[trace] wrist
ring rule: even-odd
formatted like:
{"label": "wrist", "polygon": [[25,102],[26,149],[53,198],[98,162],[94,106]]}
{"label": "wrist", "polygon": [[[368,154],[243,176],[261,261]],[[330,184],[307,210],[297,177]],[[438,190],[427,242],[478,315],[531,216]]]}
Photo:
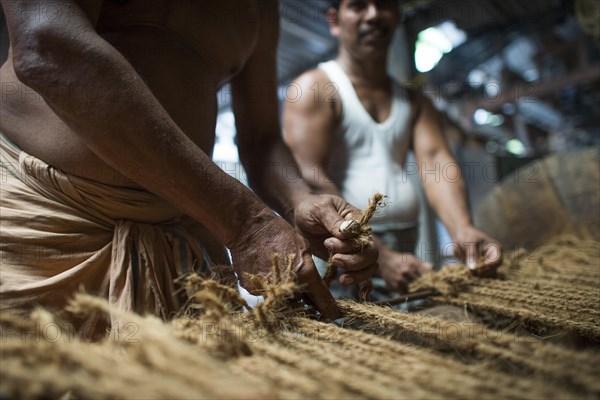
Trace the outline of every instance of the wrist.
{"label": "wrist", "polygon": [[264,206],[252,206],[240,217],[238,217],[240,220],[235,229],[224,241],[224,243],[230,250],[240,245],[248,242],[250,237],[254,237],[278,216],[273,212],[274,211]]}
{"label": "wrist", "polygon": [[371,235],[376,245],[379,252],[379,256],[377,261],[379,265],[379,270],[384,270],[388,268],[390,264],[395,252],[381,241],[381,240],[374,235]]}
{"label": "wrist", "polygon": [[473,224],[469,222],[470,223],[464,223],[460,225],[452,231],[449,232],[454,241],[458,241],[470,236],[470,232],[474,229],[475,229]]}
{"label": "wrist", "polygon": [[386,245],[384,243],[381,239],[374,234],[371,234],[371,237],[377,248],[379,252],[379,261],[380,263],[382,258],[387,258],[392,252],[392,250]]}
{"label": "wrist", "polygon": [[306,201],[314,195],[308,191],[299,191],[293,195],[289,200],[288,206],[284,210],[283,217],[289,222],[293,225],[295,225],[295,216],[297,211],[302,203]]}

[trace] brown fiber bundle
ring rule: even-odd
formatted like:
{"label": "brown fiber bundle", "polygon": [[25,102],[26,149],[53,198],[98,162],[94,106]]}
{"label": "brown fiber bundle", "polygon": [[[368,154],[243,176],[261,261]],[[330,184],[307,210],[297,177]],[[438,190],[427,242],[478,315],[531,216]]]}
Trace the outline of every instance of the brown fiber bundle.
{"label": "brown fiber bundle", "polygon": [[600,242],[576,239],[569,236],[559,238],[532,251],[518,250],[506,256],[501,270],[501,279],[482,279],[471,276],[463,266],[448,266],[440,272],[426,275],[411,286],[417,289],[434,289],[441,294],[434,301],[468,307],[477,313],[489,313],[497,318],[501,316],[527,324],[534,330],[541,334],[573,334],[595,341],[600,341]]}
{"label": "brown fiber bundle", "polygon": [[[595,333],[599,324],[589,317],[599,309],[585,299],[597,286],[598,272],[591,270],[599,243],[565,239],[539,249],[529,264],[518,257],[507,257],[503,281],[469,280],[456,271],[432,276],[428,282],[452,302],[477,309],[479,303],[470,301],[479,296],[486,310],[504,311],[503,318],[509,321],[501,331],[497,325],[473,320],[455,322],[431,316],[402,313],[389,308],[346,301],[338,303],[347,321],[342,327],[308,318],[303,308],[292,310],[286,304],[294,288],[289,274],[273,274],[267,279],[255,278],[265,297],[263,305],[243,313],[241,307],[249,308],[231,287],[203,277],[187,277],[189,289],[195,293],[179,317],[167,324],[152,316],[142,316],[109,308],[104,300],[80,294],[71,304],[69,312],[79,315],[116,315],[122,323],[112,329],[102,341],[91,343],[80,339],[73,329],[46,311],[37,310],[27,319],[7,313],[0,314],[0,397],[25,398],[111,399],[116,398],[256,398],[461,399],[600,398],[600,349],[593,340],[583,349],[532,335],[530,330],[514,329],[523,321],[520,313],[528,307],[531,321],[545,325],[553,315],[544,300],[551,296],[545,291],[552,290],[569,298],[569,308],[559,310],[569,327],[587,327],[581,333]],[[567,313],[574,306],[582,314]],[[273,266],[280,265],[279,257],[274,257]],[[294,261],[286,258],[284,265]]]}

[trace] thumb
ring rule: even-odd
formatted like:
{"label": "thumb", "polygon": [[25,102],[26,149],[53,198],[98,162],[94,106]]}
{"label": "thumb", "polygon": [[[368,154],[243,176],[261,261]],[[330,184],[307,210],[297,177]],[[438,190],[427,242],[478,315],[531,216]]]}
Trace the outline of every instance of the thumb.
{"label": "thumb", "polygon": [[475,270],[477,266],[476,264],[477,260],[477,242],[465,242],[458,241],[454,243],[454,253],[456,257],[465,263],[469,270]]}
{"label": "thumb", "polygon": [[252,295],[256,296],[261,295],[260,290],[247,273],[243,272],[239,273],[238,272],[238,277],[241,288],[242,287]]}
{"label": "thumb", "polygon": [[430,272],[433,271],[433,264],[432,264],[428,262],[421,262],[419,270],[420,270],[419,273],[421,274],[425,274]]}
{"label": "thumb", "polygon": [[465,263],[469,270],[476,270],[477,266],[477,258],[478,256],[477,247],[476,243],[465,243],[466,247],[465,256],[466,256]]}
{"label": "thumb", "polygon": [[485,266],[496,266],[502,264],[502,251],[501,246],[497,243],[492,242],[487,244],[484,250],[485,258]]}
{"label": "thumb", "polygon": [[358,211],[356,212],[344,212],[345,217],[344,218],[340,212],[332,203],[319,209],[316,216],[319,221],[318,221],[329,234],[339,239],[343,240],[347,239],[347,234],[342,232],[341,228],[344,223],[352,220],[352,215],[359,215]]}

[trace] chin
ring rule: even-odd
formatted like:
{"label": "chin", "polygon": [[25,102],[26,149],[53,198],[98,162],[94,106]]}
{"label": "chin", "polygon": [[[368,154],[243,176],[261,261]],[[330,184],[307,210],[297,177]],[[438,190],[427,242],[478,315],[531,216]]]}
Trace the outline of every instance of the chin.
{"label": "chin", "polygon": [[387,48],[391,44],[392,38],[390,37],[380,37],[382,38],[370,39],[364,40],[362,44],[366,47],[379,48]]}
{"label": "chin", "polygon": [[372,42],[364,43],[361,47],[362,51],[368,53],[378,53],[380,52],[384,54],[387,54],[388,46],[389,48],[390,42],[388,41],[374,41]]}

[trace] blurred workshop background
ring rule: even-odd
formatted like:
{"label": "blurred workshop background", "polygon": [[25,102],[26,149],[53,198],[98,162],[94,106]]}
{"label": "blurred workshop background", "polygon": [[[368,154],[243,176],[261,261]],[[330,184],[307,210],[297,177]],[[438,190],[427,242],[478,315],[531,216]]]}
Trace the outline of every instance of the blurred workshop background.
{"label": "blurred workshop background", "polygon": [[[541,166],[530,164],[517,172],[518,168],[554,153],[564,153],[600,145],[600,2],[591,0],[421,0],[400,2],[403,17],[390,50],[388,72],[398,80],[427,94],[445,117],[446,133],[468,186],[470,205],[477,223],[490,230],[503,230],[487,216],[503,206],[493,199],[490,207],[479,206],[503,180],[509,180],[539,194],[542,199],[549,197],[540,186]],[[336,40],[330,35],[324,11],[328,1],[281,0],[280,5],[281,32],[278,55],[279,100],[298,95],[292,79],[321,62],[336,57]],[[600,183],[591,169],[597,168],[593,158],[591,165],[579,166],[585,176],[580,181],[585,187],[565,188],[554,187],[566,180],[550,183],[561,208],[578,208],[582,219],[589,218],[591,228],[598,227],[597,194]],[[214,159],[229,173],[243,180],[244,175],[237,158],[234,121],[225,87],[220,100],[220,110]],[[421,216],[422,236],[418,252],[421,257],[439,265],[449,258],[448,235],[431,211],[425,208]],[[554,231],[535,221],[524,221],[521,235],[533,240],[541,231],[548,235],[556,233],[574,218],[567,214],[562,222],[557,209],[553,216],[559,221]],[[523,197],[504,204],[505,208],[519,207],[521,215],[531,215],[530,206],[544,215],[549,205],[541,206],[525,192]],[[516,232],[493,232],[506,242]],[[573,205],[572,196],[586,197]],[[564,175],[571,174],[573,168],[565,167]],[[512,191],[523,191],[518,185]],[[523,200],[534,204],[519,204]]]}

